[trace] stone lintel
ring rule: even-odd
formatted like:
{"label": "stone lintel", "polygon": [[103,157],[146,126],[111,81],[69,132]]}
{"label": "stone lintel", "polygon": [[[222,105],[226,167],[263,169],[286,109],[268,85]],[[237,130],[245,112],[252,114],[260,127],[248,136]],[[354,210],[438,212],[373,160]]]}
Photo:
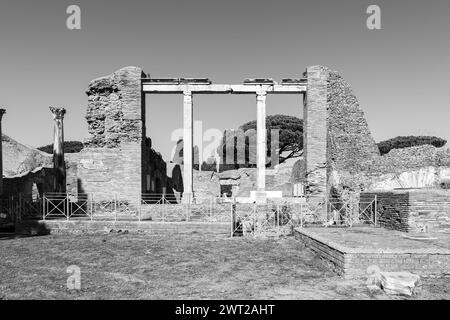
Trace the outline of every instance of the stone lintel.
{"label": "stone lintel", "polygon": [[271,94],[301,94],[306,92],[306,85],[292,85],[288,86],[278,85],[239,85],[217,84],[206,85],[194,84],[146,84],[144,81],[143,86],[143,93],[162,94],[179,93],[181,94],[187,91],[191,92],[194,94],[256,94],[257,92],[264,91]]}

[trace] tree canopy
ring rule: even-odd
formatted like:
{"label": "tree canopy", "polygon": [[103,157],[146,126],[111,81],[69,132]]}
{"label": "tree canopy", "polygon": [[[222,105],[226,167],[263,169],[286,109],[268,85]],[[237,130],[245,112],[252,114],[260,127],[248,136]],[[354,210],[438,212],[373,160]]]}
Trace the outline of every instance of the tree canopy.
{"label": "tree canopy", "polygon": [[[291,158],[301,156],[303,151],[303,120],[293,116],[279,114],[266,116],[267,142],[267,157],[271,157],[272,148],[271,147],[271,130],[279,129],[279,149],[278,151],[279,163],[282,163]],[[235,164],[226,164],[224,170],[241,168],[242,167],[254,167],[256,164],[256,134],[257,122],[255,120],[243,124],[239,128],[241,133],[245,133],[245,163],[238,163],[237,136],[232,134],[227,135],[225,131],[221,144],[218,149],[219,153],[224,158],[220,163],[226,163],[224,160],[231,151],[234,155]]]}
{"label": "tree canopy", "polygon": [[441,138],[436,137],[432,136],[399,136],[385,141],[380,142],[377,144],[381,154],[382,155],[389,153],[393,149],[398,149],[411,147],[425,145],[431,145],[438,148],[443,146],[448,142]]}

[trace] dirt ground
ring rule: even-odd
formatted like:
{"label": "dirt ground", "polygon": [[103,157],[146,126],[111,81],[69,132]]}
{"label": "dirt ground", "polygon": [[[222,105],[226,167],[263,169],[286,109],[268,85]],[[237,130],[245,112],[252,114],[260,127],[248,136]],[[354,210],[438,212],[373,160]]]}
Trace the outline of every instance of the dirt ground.
{"label": "dirt ground", "polygon": [[[292,237],[276,240],[203,236],[197,234],[189,235],[157,235],[114,233],[88,235],[56,235],[22,238],[6,235],[0,235],[0,299],[231,299],[450,299],[450,279],[424,279],[420,295],[410,298],[381,295],[374,296],[369,293],[362,280],[345,281],[331,272],[322,261]],[[81,290],[68,290],[67,285],[67,267],[77,265],[81,271]]]}

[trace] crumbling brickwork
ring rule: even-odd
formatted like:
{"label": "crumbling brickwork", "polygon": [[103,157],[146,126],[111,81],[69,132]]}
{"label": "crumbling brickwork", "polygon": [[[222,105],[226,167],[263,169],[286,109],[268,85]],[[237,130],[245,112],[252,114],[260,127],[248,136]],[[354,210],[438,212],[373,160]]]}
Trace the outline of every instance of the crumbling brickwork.
{"label": "crumbling brickwork", "polygon": [[319,209],[322,215],[326,215],[325,199],[327,192],[327,100],[328,70],[320,66],[307,67],[307,90],[304,103],[304,144],[305,170],[309,200],[313,206],[323,207],[323,210]]}
{"label": "crumbling brickwork", "polygon": [[86,117],[88,124],[88,129],[90,137],[85,144],[87,148],[92,147],[102,147],[113,148],[120,147],[121,143],[128,142],[141,143],[145,132],[143,117],[143,104],[144,98],[141,92],[141,79],[144,74],[140,68],[134,67],[126,67],[116,72],[111,75],[93,80],[90,84],[87,92],[88,98],[88,105]]}
{"label": "crumbling brickwork", "polygon": [[[303,172],[306,174],[307,190],[310,201],[318,200],[312,205],[322,205],[330,191],[338,195],[340,190],[330,190],[335,187],[333,177],[335,171],[357,171],[369,159],[380,155],[374,140],[371,135],[362,110],[349,84],[336,72],[322,66],[314,66],[307,69],[307,92],[305,96],[304,111],[304,153],[305,159]],[[296,177],[292,179],[303,180]]]}
{"label": "crumbling brickwork", "polygon": [[[378,148],[371,134],[363,112],[353,91],[348,83],[336,72],[321,66],[307,68],[308,86],[308,91],[306,95],[304,115],[305,125],[304,132],[305,169],[299,172],[305,171],[307,186],[310,196],[317,197],[325,195],[345,201],[344,193],[367,191],[383,188],[390,191],[396,187],[431,187],[438,188],[443,185],[449,177],[448,168],[450,169],[450,151],[448,150],[427,145],[423,146],[393,150],[384,156],[380,155]],[[327,188],[324,192],[323,173],[326,169],[326,184]],[[324,150],[326,150],[326,162],[323,169]],[[324,87],[326,83],[326,105],[324,101]],[[324,113],[327,117],[324,123]],[[303,180],[296,177],[292,179]]]}
{"label": "crumbling brickwork", "polygon": [[142,166],[145,131],[144,112],[145,105],[141,87],[141,79],[144,74],[140,68],[134,67],[126,67],[110,75],[92,81],[87,92],[88,96],[88,107],[86,116],[90,136],[85,143],[86,148],[81,152],[78,172],[81,192],[90,193],[95,193],[98,198],[108,200],[115,193],[125,200],[132,201],[137,200],[141,193],[143,180]]}
{"label": "crumbling brickwork", "polygon": [[364,171],[370,174],[377,173],[381,174],[392,173],[400,173],[405,171],[429,167],[450,167],[450,150],[443,149],[428,145],[399,149],[393,149],[388,154],[381,156],[372,158],[363,163],[361,167],[361,171]]}
{"label": "crumbling brickwork", "polygon": [[327,158],[329,162],[329,169],[335,170],[358,171],[364,162],[379,155],[379,151],[377,145],[372,137],[362,109],[360,108],[359,103],[349,84],[335,71],[328,71],[327,134],[328,132]]}

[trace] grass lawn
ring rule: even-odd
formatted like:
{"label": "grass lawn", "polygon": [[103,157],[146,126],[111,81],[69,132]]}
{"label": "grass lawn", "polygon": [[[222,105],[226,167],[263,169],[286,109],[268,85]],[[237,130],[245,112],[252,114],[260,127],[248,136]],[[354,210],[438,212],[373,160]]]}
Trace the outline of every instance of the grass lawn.
{"label": "grass lawn", "polygon": [[[393,297],[370,295],[362,281],[345,281],[331,273],[319,258],[303,247],[293,237],[271,240],[194,235],[160,235],[107,233],[87,235],[53,235],[37,237],[19,238],[0,236],[0,299],[384,299]],[[448,299],[450,295],[450,284],[448,279],[425,279],[420,299]],[[81,270],[81,291],[69,291],[66,285],[67,277],[66,268],[71,265],[78,265]]]}

